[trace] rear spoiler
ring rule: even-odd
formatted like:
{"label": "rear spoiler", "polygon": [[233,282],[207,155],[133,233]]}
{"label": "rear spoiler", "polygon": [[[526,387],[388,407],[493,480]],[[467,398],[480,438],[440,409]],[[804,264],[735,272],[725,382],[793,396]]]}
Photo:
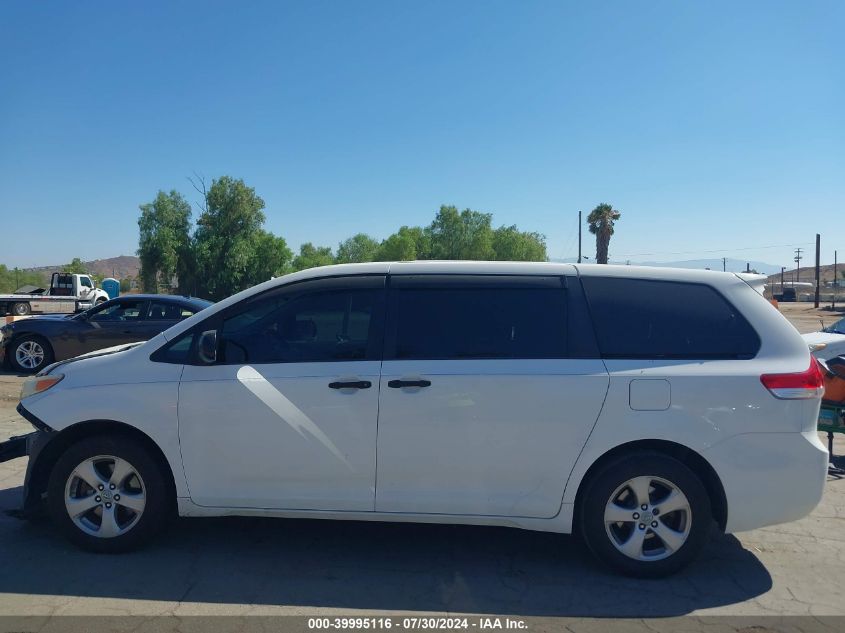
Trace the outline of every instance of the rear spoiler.
{"label": "rear spoiler", "polygon": [[745,282],[761,295],[763,295],[768,277],[766,275],[754,273],[735,273],[737,277],[738,277]]}

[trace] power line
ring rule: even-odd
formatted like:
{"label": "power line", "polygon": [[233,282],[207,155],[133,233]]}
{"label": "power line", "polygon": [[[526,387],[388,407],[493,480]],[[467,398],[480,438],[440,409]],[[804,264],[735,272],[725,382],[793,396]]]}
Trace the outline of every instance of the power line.
{"label": "power line", "polygon": [[687,251],[665,252],[657,252],[637,253],[615,256],[620,258],[631,257],[649,256],[670,255],[689,255],[715,253],[726,253],[747,251],[780,248],[793,248],[799,246],[806,246],[813,243],[795,243],[791,244],[785,244],[747,247],[733,248]]}

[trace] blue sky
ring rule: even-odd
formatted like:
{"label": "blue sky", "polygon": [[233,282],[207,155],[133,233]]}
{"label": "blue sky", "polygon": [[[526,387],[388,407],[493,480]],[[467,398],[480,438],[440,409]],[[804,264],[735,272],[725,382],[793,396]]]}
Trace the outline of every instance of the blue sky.
{"label": "blue sky", "polygon": [[[196,172],[210,178],[225,174],[243,178],[266,201],[267,227],[296,247],[305,240],[332,246],[359,230],[383,238],[403,224],[427,224],[443,203],[492,212],[495,221],[546,234],[551,258],[575,255],[577,212],[608,201],[623,212],[611,245],[611,259],[670,260],[725,256],[787,264],[794,244],[811,247],[816,231],[823,234],[823,261],[838,247],[845,260],[845,37],[845,4],[841,2],[454,2],[308,2],[3,2],[0,16],[0,264],[27,266],[132,254],[137,247],[138,205],[152,199],[158,189],[177,189],[196,200],[186,177]],[[593,236],[585,235],[585,254],[594,254]]]}

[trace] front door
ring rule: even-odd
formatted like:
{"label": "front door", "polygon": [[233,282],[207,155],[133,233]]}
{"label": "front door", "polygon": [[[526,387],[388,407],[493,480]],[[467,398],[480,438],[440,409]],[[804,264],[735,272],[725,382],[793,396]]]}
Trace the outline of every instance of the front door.
{"label": "front door", "polygon": [[566,480],[601,410],[608,383],[607,371],[595,354],[583,353],[584,340],[569,336],[570,323],[583,322],[584,305],[579,319],[574,317],[562,277],[395,276],[391,277],[385,359],[382,370],[378,444],[378,484],[376,504],[377,511],[492,516],[551,517],[559,513]]}
{"label": "front door", "polygon": [[198,330],[217,329],[219,346],[216,363],[185,365],[179,389],[179,433],[184,466],[192,501],[203,506],[280,509],[373,511],[374,503],[378,393],[384,310],[384,276],[360,276],[299,282],[287,285],[237,304],[209,325],[201,325]]}
{"label": "front door", "polygon": [[144,319],[148,302],[143,299],[121,298],[90,312],[86,322],[86,327],[81,329],[78,334],[81,346],[86,352],[144,340]]}

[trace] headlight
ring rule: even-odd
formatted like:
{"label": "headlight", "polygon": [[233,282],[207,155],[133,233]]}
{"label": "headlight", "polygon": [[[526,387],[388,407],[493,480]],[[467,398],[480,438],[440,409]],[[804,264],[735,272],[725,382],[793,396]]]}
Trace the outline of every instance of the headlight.
{"label": "headlight", "polygon": [[21,391],[20,399],[22,400],[33,395],[43,392],[51,388],[60,382],[64,377],[63,373],[45,376],[36,376],[28,378],[24,381]]}
{"label": "headlight", "polygon": [[811,353],[823,350],[827,347],[827,344],[823,343],[812,343],[808,345]]}

